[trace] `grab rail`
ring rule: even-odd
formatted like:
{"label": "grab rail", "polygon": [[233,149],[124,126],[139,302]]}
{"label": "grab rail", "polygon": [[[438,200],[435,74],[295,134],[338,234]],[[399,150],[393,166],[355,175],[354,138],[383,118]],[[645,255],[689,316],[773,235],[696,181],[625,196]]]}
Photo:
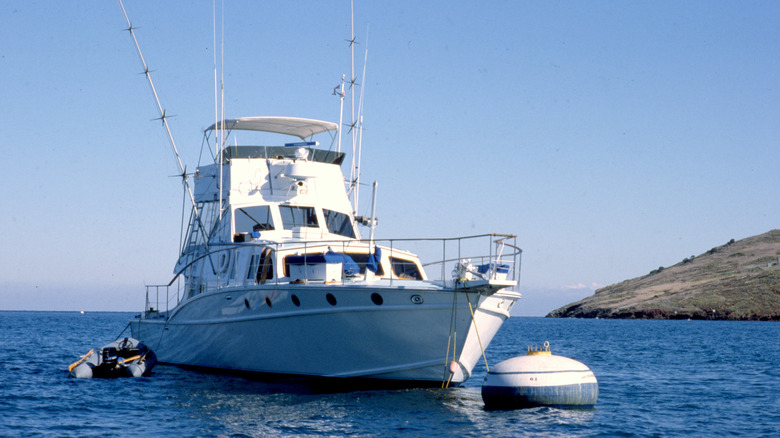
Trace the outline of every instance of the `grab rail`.
{"label": "grab rail", "polygon": [[[478,279],[489,280],[511,280],[519,284],[522,249],[516,245],[517,236],[509,234],[482,234],[448,238],[428,238],[368,239],[272,242],[263,241],[223,244],[211,244],[208,251],[201,254],[191,254],[192,259],[182,266],[167,285],[146,285],[146,312],[161,312],[161,291],[165,293],[165,313],[169,312],[172,300],[174,306],[185,297],[198,294],[206,290],[218,290],[226,287],[247,286],[257,283],[256,274],[250,273],[252,257],[259,257],[263,248],[273,248],[273,268],[266,285],[288,283],[298,280],[302,282],[315,281],[307,277],[309,270],[304,268],[304,278],[291,278],[284,265],[284,258],[278,256],[278,251],[284,252],[285,256],[295,254],[315,254],[330,250],[347,254],[374,252],[377,247],[381,249],[384,272],[379,278],[390,282],[405,281],[395,270],[394,261],[402,265],[406,261],[418,261],[422,279],[448,287],[458,281]],[[366,280],[366,262],[359,263],[361,275],[345,276],[342,269],[338,279],[343,283]],[[242,254],[240,272],[235,265],[238,254]],[[171,287],[178,281],[175,294],[171,296]],[[200,263],[204,258],[210,258],[210,262]],[[182,274],[189,272],[189,282]],[[452,268],[449,277],[447,271],[451,263]],[[399,245],[412,248],[397,249]]]}

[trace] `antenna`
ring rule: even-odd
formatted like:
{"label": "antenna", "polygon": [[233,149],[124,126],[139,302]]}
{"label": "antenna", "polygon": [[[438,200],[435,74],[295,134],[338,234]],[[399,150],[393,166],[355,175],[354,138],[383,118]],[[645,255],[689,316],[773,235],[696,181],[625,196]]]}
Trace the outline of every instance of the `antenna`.
{"label": "antenna", "polygon": [[[169,125],[165,111],[162,107],[157,93],[152,80],[149,68],[145,61],[139,44],[136,37],[134,30],[124,6],[122,0],[118,0],[128,26],[127,30],[131,35],[144,70],[144,73],[147,79],[153,94],[160,116],[162,123],[165,128],[177,162],[180,170],[183,183],[191,201],[199,226],[205,237],[206,233],[199,213],[192,189],[189,184],[185,168],[182,162]],[[208,248],[208,239],[204,238],[205,244]]]}
{"label": "antenna", "polygon": [[[214,68],[214,93],[215,127],[221,119],[224,123],[225,112],[224,103],[224,0],[222,3],[220,30],[220,59],[219,66],[220,72],[218,81],[217,45],[216,38],[217,29],[216,6],[216,0],[213,0],[213,26]],[[222,194],[223,190],[224,177],[222,164],[223,160],[222,150],[226,140],[224,130],[219,130],[215,135],[215,152],[214,156],[219,168],[219,181],[218,185],[219,195],[219,220],[221,221],[224,210]],[[220,115],[220,103],[221,105],[221,118]]]}
{"label": "antenna", "polygon": [[355,189],[354,206],[355,213],[358,209],[360,188],[360,172],[362,149],[363,117],[363,109],[366,71],[368,51],[368,27],[367,25],[366,37],[365,52],[363,66],[363,71],[361,81],[361,87],[358,108],[358,122],[357,127],[358,131],[357,152],[357,164],[355,170],[355,174],[354,185]]}
{"label": "antenna", "polygon": [[[216,19],[216,0],[214,0],[212,6],[213,9],[212,14],[213,24],[212,22],[213,38],[213,46],[214,80],[214,120],[215,124],[219,121],[218,76],[216,42],[216,34],[217,30]],[[220,133],[216,133],[215,148],[214,155],[215,159],[221,162],[221,158],[219,146],[221,143],[219,140]],[[218,186],[220,201],[219,217],[221,221],[222,209],[222,202],[221,198],[222,192],[221,188],[222,186],[222,177],[221,166],[220,168],[220,177]]]}
{"label": "antenna", "polygon": [[339,118],[338,129],[338,133],[337,152],[340,153],[341,151],[342,126],[343,120],[343,109],[345,93],[344,90],[345,75],[342,74],[340,86],[336,86],[333,91],[333,94],[339,96],[340,102]]}

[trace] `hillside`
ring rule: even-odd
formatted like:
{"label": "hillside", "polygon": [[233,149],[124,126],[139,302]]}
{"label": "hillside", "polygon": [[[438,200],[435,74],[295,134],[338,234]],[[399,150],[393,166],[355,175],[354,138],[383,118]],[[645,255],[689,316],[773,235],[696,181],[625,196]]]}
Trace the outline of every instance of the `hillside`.
{"label": "hillside", "polygon": [[697,256],[687,257],[677,264],[666,268],[660,267],[643,276],[598,289],[594,295],[562,307],[549,313],[546,317],[672,319],[772,320],[780,321],[780,230],[776,230],[737,241],[732,240],[724,245],[713,248]]}

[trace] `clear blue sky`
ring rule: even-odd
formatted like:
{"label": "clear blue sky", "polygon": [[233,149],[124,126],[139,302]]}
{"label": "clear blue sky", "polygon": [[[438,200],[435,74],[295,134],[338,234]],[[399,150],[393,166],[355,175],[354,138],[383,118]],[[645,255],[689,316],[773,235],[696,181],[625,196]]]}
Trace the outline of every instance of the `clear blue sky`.
{"label": "clear blue sky", "polygon": [[[362,181],[379,180],[380,237],[452,236],[491,232],[516,233],[524,250],[520,315],[539,315],[593,293],[595,288],[635,277],[724,243],[780,227],[780,1],[595,1],[380,2],[356,1],[357,64],[368,46]],[[0,3],[0,147],[5,165],[0,175],[0,309],[71,310],[141,310],[145,285],[168,282],[177,255],[182,198],[176,166],[155,108],[117,2],[95,1],[7,1]],[[349,2],[226,1],[224,46],[227,116],[284,115],[338,121],[338,100],[330,94],[343,73],[349,75]],[[167,113],[178,145],[190,171],[197,164],[202,128],[213,122],[213,2],[125,1]]]}

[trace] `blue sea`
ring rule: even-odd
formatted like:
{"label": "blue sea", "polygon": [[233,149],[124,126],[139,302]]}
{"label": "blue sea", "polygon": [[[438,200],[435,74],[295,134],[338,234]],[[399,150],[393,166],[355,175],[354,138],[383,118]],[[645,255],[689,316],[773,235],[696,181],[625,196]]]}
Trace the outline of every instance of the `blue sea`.
{"label": "blue sea", "polygon": [[125,329],[130,313],[24,312],[0,311],[0,436],[154,436],[243,437],[268,436],[490,436],[584,437],[589,436],[780,436],[780,323],[773,322],[666,321],[644,320],[595,320],[514,318],[506,322],[486,353],[489,366],[525,352],[526,347],[549,341],[554,354],[573,358],[591,367],[599,382],[599,399],[593,409],[536,408],[510,411],[485,411],[479,388],[486,371],[483,362],[476,367],[473,378],[460,388],[443,389],[364,390],[331,388],[324,390],[297,382],[261,382],[245,376],[212,373],[161,365],[156,367],[151,376],[138,379],[80,380],[67,377],[67,367],[82,354],[113,340]]}

